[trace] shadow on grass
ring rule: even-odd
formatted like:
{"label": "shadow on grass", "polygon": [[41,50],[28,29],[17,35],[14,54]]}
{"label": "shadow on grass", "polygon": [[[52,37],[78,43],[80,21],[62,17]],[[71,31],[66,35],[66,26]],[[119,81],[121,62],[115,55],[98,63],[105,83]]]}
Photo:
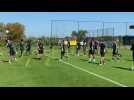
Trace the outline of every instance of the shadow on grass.
{"label": "shadow on grass", "polygon": [[128,59],[125,60],[128,61],[132,61],[134,60]]}
{"label": "shadow on grass", "polygon": [[90,62],[86,59],[79,59],[82,61],[88,62],[88,63],[100,65],[99,64],[98,62],[92,63],[94,62]]}
{"label": "shadow on grass", "polygon": [[[44,58],[35,58],[37,57],[31,59],[38,60],[39,61],[43,59]],[[56,58],[54,58],[52,59],[58,61],[60,59]]]}
{"label": "shadow on grass", "polygon": [[82,61],[89,61],[86,59],[79,59]]}
{"label": "shadow on grass", "polygon": [[31,58],[37,60],[41,60],[41,58]]}
{"label": "shadow on grass", "polygon": [[129,70],[129,68],[119,67],[115,66],[112,68],[115,68],[125,70]]}
{"label": "shadow on grass", "polygon": [[104,59],[107,61],[111,62],[113,60],[111,59]]}
{"label": "shadow on grass", "polygon": [[7,60],[0,60],[2,62],[10,62]]}
{"label": "shadow on grass", "polygon": [[98,62],[92,63],[94,62],[89,62],[87,63],[99,65],[99,63]]}

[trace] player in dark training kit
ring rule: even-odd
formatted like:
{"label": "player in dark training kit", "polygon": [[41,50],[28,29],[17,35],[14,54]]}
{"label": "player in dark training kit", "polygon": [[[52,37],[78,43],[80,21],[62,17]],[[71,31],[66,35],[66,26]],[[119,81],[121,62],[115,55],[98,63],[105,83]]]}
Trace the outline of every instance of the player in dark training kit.
{"label": "player in dark training kit", "polygon": [[99,46],[99,41],[95,40],[94,44],[95,54],[98,55],[99,53],[99,48],[98,50]]}
{"label": "player in dark training kit", "polygon": [[[71,41],[67,40],[68,44],[67,42],[67,48],[68,46],[67,50],[68,48],[67,53],[71,53],[70,52],[70,42]],[[67,54],[67,55],[68,55],[69,54]]]}
{"label": "player in dark training kit", "polygon": [[106,48],[104,41],[101,41],[99,45],[100,47],[100,65],[104,64],[103,65],[105,64],[105,50],[106,52],[105,48]]}
{"label": "player in dark training kit", "polygon": [[43,55],[44,51],[44,44],[43,44],[41,39],[39,39],[37,43],[37,49],[38,53],[38,57],[40,60]]}
{"label": "player in dark training kit", "polygon": [[31,53],[31,40],[28,40],[26,44],[26,55],[30,55]]}
{"label": "player in dark training kit", "polygon": [[86,45],[86,40],[84,40],[83,43],[83,52],[85,56],[86,54],[86,49],[87,43]]}
{"label": "player in dark training kit", "polygon": [[93,38],[92,38],[90,42],[89,43],[89,55],[88,53],[89,59],[90,64],[93,60],[93,63],[95,63],[95,42]]}
{"label": "player in dark training kit", "polygon": [[17,60],[16,57],[16,53],[14,49],[13,42],[11,40],[7,40],[7,47],[9,50],[9,62],[11,65],[12,60]]}
{"label": "player in dark training kit", "polygon": [[80,42],[77,42],[76,53],[77,56],[81,55],[80,54],[80,49],[81,47]]}
{"label": "player in dark training kit", "polygon": [[61,53],[61,58],[62,60],[65,55],[65,49],[64,40],[63,40],[60,45]]}
{"label": "player in dark training kit", "polygon": [[118,54],[118,46],[116,41],[113,41],[113,47],[112,58],[113,60],[118,59],[119,59]]}
{"label": "player in dark training kit", "polygon": [[22,56],[24,51],[24,44],[23,39],[21,39],[20,44],[20,51],[21,55],[19,56]]}

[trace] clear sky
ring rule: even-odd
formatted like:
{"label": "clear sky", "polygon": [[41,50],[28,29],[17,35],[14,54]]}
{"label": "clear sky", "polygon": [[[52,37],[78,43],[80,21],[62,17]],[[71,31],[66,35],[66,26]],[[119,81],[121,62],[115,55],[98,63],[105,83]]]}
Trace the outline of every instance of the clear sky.
{"label": "clear sky", "polygon": [[[46,35],[46,36],[50,35],[51,31],[51,26],[50,21],[53,20],[80,20],[85,21],[83,20],[94,21],[103,21],[108,22],[106,21],[114,22],[118,21],[119,22],[133,22],[129,24],[134,24],[134,17],[134,12],[0,12],[0,22],[6,23],[11,22],[19,22],[25,25],[26,29],[25,34],[28,36],[41,36]],[[105,27],[109,28],[110,27],[116,27],[115,29],[116,33],[115,31],[116,34],[120,34],[122,35],[127,33],[125,33],[126,27],[125,29],[125,24],[105,24]],[[71,27],[75,27],[76,30],[77,25],[75,24],[73,24],[69,26],[69,24],[64,24],[57,23],[55,27],[55,28],[57,27],[59,28],[58,31],[54,29],[52,30],[59,33],[59,30],[67,30],[64,28]],[[99,24],[99,23],[92,23],[92,24],[89,21],[87,24],[83,23],[80,24],[80,27],[86,28],[88,27],[90,31],[90,29],[91,25],[95,24],[92,27],[92,31],[93,30],[97,28],[101,28]],[[133,35],[134,34],[134,30],[129,30],[128,28],[128,33],[129,35]],[[57,25],[59,24],[59,26]]]}

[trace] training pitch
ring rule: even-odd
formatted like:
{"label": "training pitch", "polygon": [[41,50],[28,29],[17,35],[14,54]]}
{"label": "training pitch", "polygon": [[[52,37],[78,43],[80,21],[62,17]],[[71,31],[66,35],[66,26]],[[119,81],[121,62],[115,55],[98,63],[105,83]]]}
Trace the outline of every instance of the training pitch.
{"label": "training pitch", "polygon": [[17,61],[15,61],[11,64],[8,63],[8,59],[7,48],[1,48],[1,54],[0,58],[2,62],[0,64],[0,87],[129,87],[134,86],[134,71],[129,70],[129,68],[132,64],[131,51],[128,49],[124,48],[119,51],[122,55],[121,59],[116,61],[112,61],[111,59],[112,55],[112,51],[113,50],[109,49],[106,55],[106,64],[102,66],[98,65],[99,60],[99,56],[96,57],[96,64],[88,63],[88,56],[84,56],[82,52],[81,52],[80,56],[76,56],[73,50],[71,50],[68,56],[68,58],[64,58],[63,60],[59,60],[60,56],[60,50],[56,48],[55,48],[51,51],[48,49],[44,49],[45,53],[42,59],[40,60],[35,57],[37,57],[34,51],[31,52],[33,53],[29,56],[25,56],[19,57],[19,55],[17,55]]}

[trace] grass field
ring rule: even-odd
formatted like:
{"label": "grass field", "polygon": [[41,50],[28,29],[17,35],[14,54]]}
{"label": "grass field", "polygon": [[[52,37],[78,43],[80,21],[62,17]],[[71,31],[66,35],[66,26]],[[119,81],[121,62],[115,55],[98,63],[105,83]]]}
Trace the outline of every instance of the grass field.
{"label": "grass field", "polygon": [[[0,86],[3,87],[55,87],[129,87],[134,86],[134,71],[130,71],[128,68],[132,63],[131,58],[131,54],[130,50],[126,49],[122,49],[120,50],[122,55],[123,55],[121,59],[117,61],[112,61],[111,58],[111,50],[109,49],[106,55],[106,64],[102,66],[97,65],[99,64],[94,64],[88,63],[88,57],[81,54],[79,57],[75,56],[76,55],[69,54],[69,58],[64,58],[63,60],[59,60],[60,56],[59,50],[55,48],[51,53],[48,48],[45,52],[44,57],[40,60],[36,59],[36,55],[33,53],[32,55],[28,56],[18,57],[18,54],[17,57],[17,61],[15,61],[11,64],[7,63],[8,59],[7,50],[6,48],[1,48],[0,50],[2,54],[0,57],[0,59],[4,61],[5,62],[0,63]],[[99,57],[97,57],[97,62],[99,61]]]}

